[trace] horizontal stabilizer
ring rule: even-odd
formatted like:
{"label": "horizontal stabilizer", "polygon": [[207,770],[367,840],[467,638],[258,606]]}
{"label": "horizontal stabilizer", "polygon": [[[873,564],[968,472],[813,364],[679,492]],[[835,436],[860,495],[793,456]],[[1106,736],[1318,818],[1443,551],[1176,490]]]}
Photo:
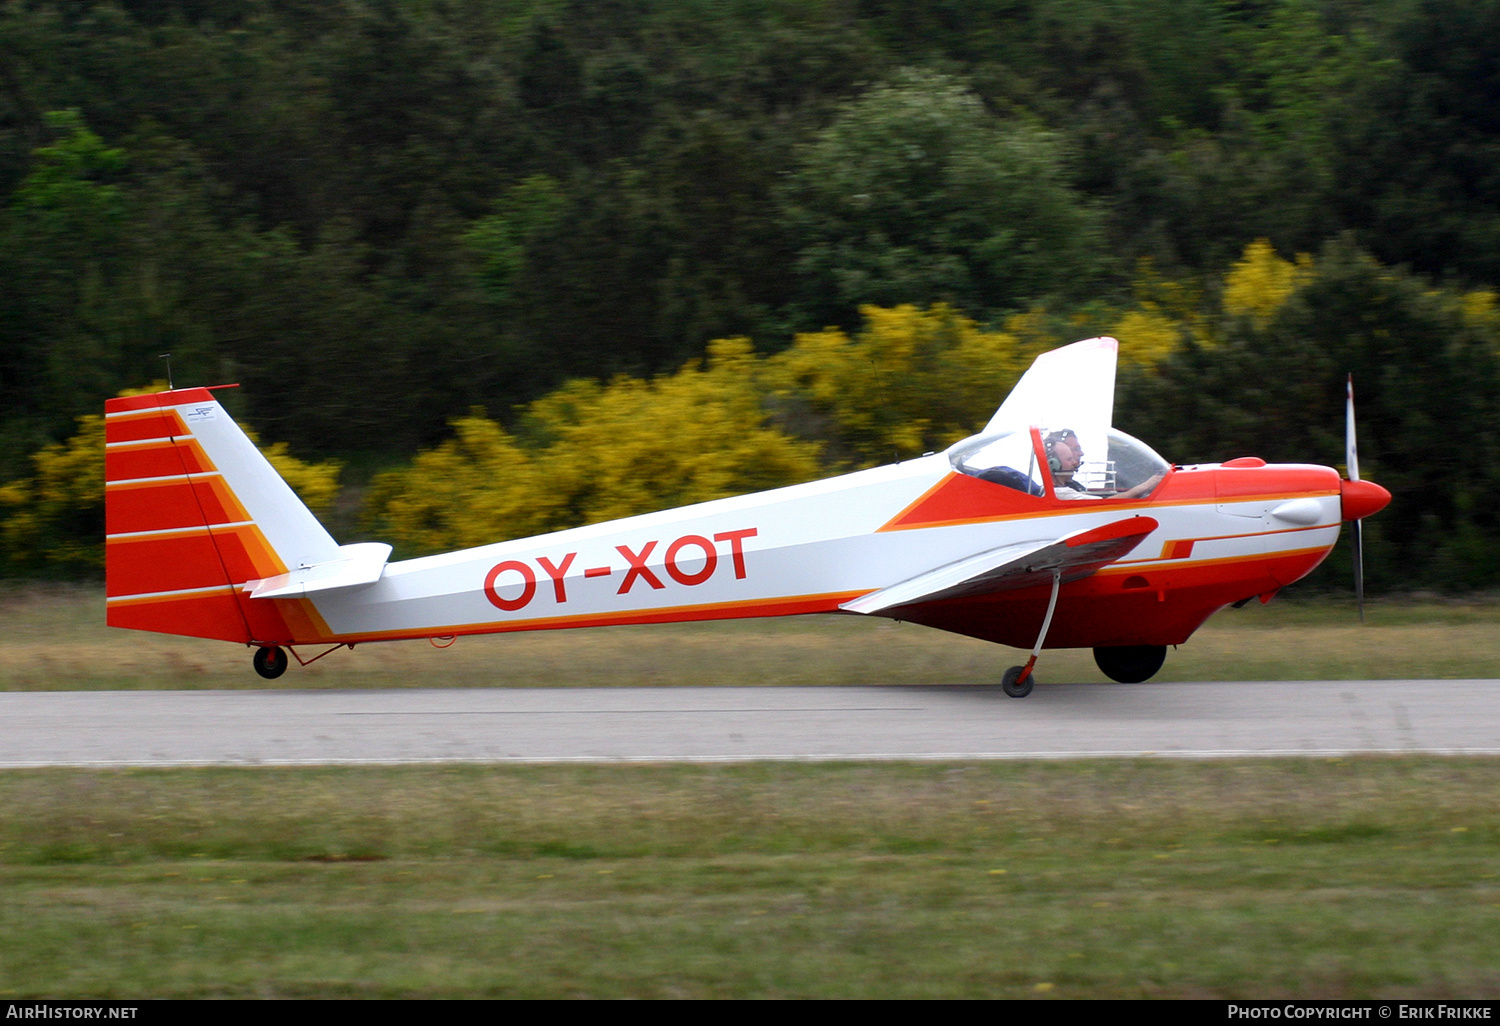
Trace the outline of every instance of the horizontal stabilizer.
{"label": "horizontal stabilizer", "polygon": [[840,609],[869,615],[920,603],[993,593],[1050,582],[1052,571],[1061,570],[1063,583],[1080,579],[1123,557],[1158,526],[1158,521],[1146,516],[1132,516],[1098,527],[1079,531],[1051,541],[1032,541],[1001,547],[946,565],[843,604]]}
{"label": "horizontal stabilizer", "polygon": [[373,584],[381,578],[393,547],[383,543],[355,543],[338,547],[340,559],[306,567],[259,581],[247,592],[251,598],[295,598],[311,593],[363,587]]}

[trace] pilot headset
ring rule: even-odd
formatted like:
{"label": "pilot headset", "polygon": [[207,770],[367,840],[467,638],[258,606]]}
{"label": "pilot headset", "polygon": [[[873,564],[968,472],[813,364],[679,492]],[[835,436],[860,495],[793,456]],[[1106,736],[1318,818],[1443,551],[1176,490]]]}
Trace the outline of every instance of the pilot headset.
{"label": "pilot headset", "polygon": [[1064,429],[1049,433],[1044,440],[1044,448],[1050,470],[1055,475],[1062,471],[1061,463],[1054,453],[1054,446],[1057,441],[1070,437],[1077,437],[1071,429]]}

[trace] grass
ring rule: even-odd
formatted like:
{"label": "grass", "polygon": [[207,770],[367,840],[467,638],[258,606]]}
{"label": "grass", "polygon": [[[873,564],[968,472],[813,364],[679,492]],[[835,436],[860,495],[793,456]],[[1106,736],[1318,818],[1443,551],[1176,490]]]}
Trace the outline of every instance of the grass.
{"label": "grass", "polygon": [[1494,938],[1500,925],[1500,760],[1420,758],[1297,761],[1000,763],[971,765],[532,766],[81,771],[0,772],[0,997],[1056,997],[1500,997]]}
{"label": "grass", "polygon": [[[1287,761],[657,766],[483,766],[161,770],[34,770],[0,772],[0,997],[150,997],[1500,997],[1493,938],[1500,930],[1500,760],[1409,757]],[[958,683],[994,679],[1019,653],[913,626],[832,616],[467,638],[446,652],[418,643],[366,646],[293,671],[276,684],[297,687]],[[1492,605],[1421,602],[1376,604],[1364,629],[1346,605],[1289,602],[1223,613],[1169,660],[1160,680],[1500,676],[1500,614]],[[99,589],[29,587],[0,590],[0,689],[265,687],[231,645],[106,629]],[[1100,680],[1087,652],[1046,654],[1043,680]]]}
{"label": "grass", "polygon": [[[912,625],[874,619],[830,616],[526,633],[460,639],[447,651],[420,642],[373,644],[338,653],[268,684],[252,672],[248,651],[230,644],[125,631],[104,626],[102,588],[13,586],[0,590],[0,620],[5,626],[5,645],[0,650],[0,690],[67,690],[161,688],[334,688],[436,686],[598,686],[972,683],[997,680],[1004,667],[1021,661],[1025,653]],[[1387,601],[1371,606],[1364,627],[1348,603],[1279,601],[1220,613],[1169,658],[1157,680],[1230,680],[1500,677],[1500,605],[1491,602]],[[1038,671],[1042,682],[1103,680],[1087,650],[1047,651]]]}

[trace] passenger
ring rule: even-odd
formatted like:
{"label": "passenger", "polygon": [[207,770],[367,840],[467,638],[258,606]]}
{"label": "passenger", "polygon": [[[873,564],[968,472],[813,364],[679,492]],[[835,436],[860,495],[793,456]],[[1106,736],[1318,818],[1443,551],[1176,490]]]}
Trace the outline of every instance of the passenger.
{"label": "passenger", "polygon": [[1007,466],[996,466],[978,472],[971,475],[983,480],[998,484],[1035,496],[1041,496],[1045,494],[1043,486],[1021,471]]}

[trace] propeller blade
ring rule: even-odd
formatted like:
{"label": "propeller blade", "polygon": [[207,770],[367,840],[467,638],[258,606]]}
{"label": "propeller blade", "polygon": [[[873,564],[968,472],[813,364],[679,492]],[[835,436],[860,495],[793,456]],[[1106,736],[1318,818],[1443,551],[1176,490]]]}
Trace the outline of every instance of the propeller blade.
{"label": "propeller blade", "polygon": [[[1359,475],[1352,377],[1351,373],[1347,377],[1346,394],[1346,464],[1349,481],[1360,481]],[[1363,551],[1362,522],[1356,519],[1351,522],[1352,530],[1354,580],[1360,622],[1364,624]]]}
{"label": "propeller blade", "polygon": [[1346,423],[1346,463],[1349,481],[1360,481],[1358,462],[1354,406],[1354,398],[1351,373],[1348,377],[1347,384]]}

